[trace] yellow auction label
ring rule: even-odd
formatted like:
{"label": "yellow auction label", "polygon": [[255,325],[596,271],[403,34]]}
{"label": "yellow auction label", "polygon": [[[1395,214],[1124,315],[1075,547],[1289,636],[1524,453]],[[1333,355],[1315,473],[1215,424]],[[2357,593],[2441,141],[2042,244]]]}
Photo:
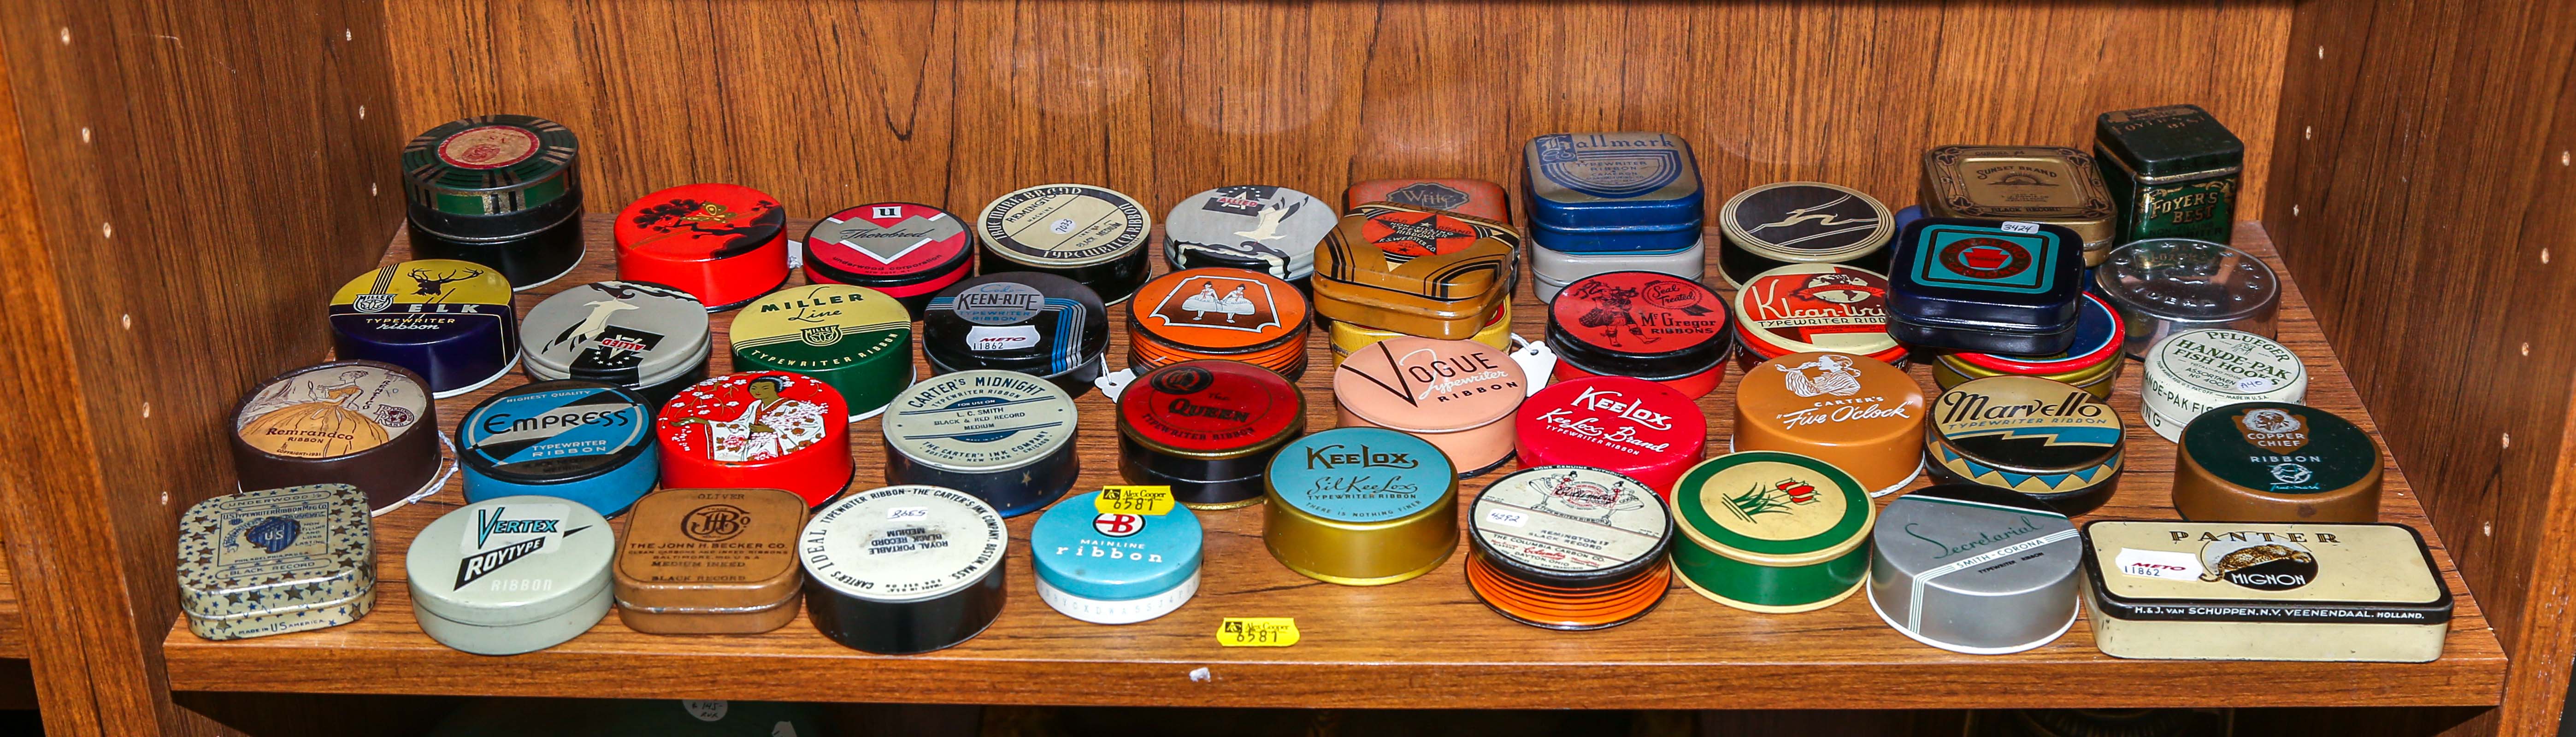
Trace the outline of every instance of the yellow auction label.
{"label": "yellow auction label", "polygon": [[1096,496],[1095,505],[1097,511],[1104,514],[1129,514],[1159,516],[1167,514],[1174,508],[1175,502],[1169,486],[1136,486],[1107,486]]}
{"label": "yellow auction label", "polygon": [[1293,618],[1281,617],[1228,617],[1223,619],[1216,636],[1219,645],[1226,647],[1287,647],[1298,643],[1300,636]]}

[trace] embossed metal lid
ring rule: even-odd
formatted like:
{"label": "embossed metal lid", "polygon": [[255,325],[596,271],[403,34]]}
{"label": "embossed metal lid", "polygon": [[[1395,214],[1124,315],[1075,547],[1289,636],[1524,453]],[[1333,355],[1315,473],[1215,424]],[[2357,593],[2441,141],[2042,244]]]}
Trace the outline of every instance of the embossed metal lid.
{"label": "embossed metal lid", "polygon": [[1735,333],[1747,346],[1767,355],[1815,351],[1839,352],[1868,356],[1901,356],[1903,350],[1886,331],[1886,277],[1865,269],[1835,264],[1792,264],[1761,273],[1736,293],[1733,302]]}
{"label": "embossed metal lid", "polygon": [[1938,395],[1930,409],[1931,431],[1926,437],[1933,459],[1961,477],[2043,498],[2079,486],[2088,487],[2122,471],[2125,428],[2117,410],[2083,390],[2054,380],[2024,376],[1996,376],[1963,382]]}
{"label": "embossed metal lid", "polygon": [[1949,218],[1927,218],[1909,223],[1899,234],[1890,276],[1889,308],[1907,320],[1934,325],[1970,324],[1979,329],[2043,331],[2071,324],[2075,316],[2075,300],[2084,291],[2082,241],[2073,231],[2058,225]]}
{"label": "embossed metal lid", "polygon": [[1627,578],[1650,566],[1663,565],[1676,528],[1663,499],[1644,483],[1612,471],[1569,465],[1527,468],[1497,480],[1478,495],[1468,515],[1468,532],[1493,563],[1526,580],[1569,587],[1594,586]]}
{"label": "embossed metal lid", "polygon": [[581,379],[630,386],[657,384],[697,368],[709,354],[711,333],[704,305],[688,293],[667,286],[638,282],[608,281],[574,286],[547,298],[529,311],[519,333],[531,374],[546,379]]}
{"label": "embossed metal lid", "polygon": [[836,281],[864,286],[911,283],[957,270],[971,258],[974,249],[963,222],[940,208],[913,203],[883,202],[847,208],[818,220],[809,230],[803,243],[807,263]]}
{"label": "embossed metal lid", "polygon": [[2201,107],[2190,103],[2106,112],[2098,115],[2094,141],[2115,156],[2119,164],[2144,177],[2164,177],[2234,169],[2242,165],[2244,146],[2241,140]]}
{"label": "embossed metal lid", "polygon": [[1098,512],[1095,504],[1099,491],[1067,497],[1042,515],[1029,531],[1033,566],[1037,578],[1061,591],[1085,599],[1116,601],[1130,600],[1167,592],[1200,572],[1203,529],[1192,510],[1179,506],[1160,516]]}
{"label": "embossed metal lid", "polygon": [[435,427],[421,421],[431,408],[430,393],[409,373],[385,364],[349,361],[319,365],[281,375],[252,390],[234,415],[234,431],[245,444],[266,454],[293,459],[322,459],[343,457],[384,446],[412,432],[437,432]]}
{"label": "embossed metal lid", "polygon": [[948,369],[1004,369],[1049,377],[1081,366],[1106,352],[1110,333],[1106,309],[1095,291],[1068,278],[1039,272],[1012,272],[968,278],[943,290],[929,302],[922,317],[925,355]]}
{"label": "embossed metal lid", "polygon": [[1345,409],[1374,425],[1416,432],[1448,432],[1483,426],[1512,414],[1528,394],[1523,370],[1502,351],[1478,342],[1401,336],[1372,344],[1348,356],[1334,371],[1333,396]]}
{"label": "embossed metal lid", "polygon": [[[1412,435],[1382,428],[1344,427],[1304,436],[1283,447],[1270,466],[1268,482],[1278,501],[1323,520],[1348,523],[1375,523],[1402,519],[1432,508],[1455,488],[1454,472],[1445,454],[1430,443]],[[1355,474],[1365,474],[1368,484],[1343,483]]]}
{"label": "embossed metal lid", "polygon": [[1197,457],[1232,458],[1279,444],[1304,429],[1303,393],[1278,374],[1250,364],[1226,360],[1193,360],[1162,366],[1143,375],[1118,398],[1119,430],[1125,436],[1158,452]]}
{"label": "embossed metal lid", "polygon": [[1196,268],[1164,274],[1144,284],[1130,303],[1132,339],[1143,338],[1209,354],[1235,354],[1262,351],[1292,340],[1302,340],[1308,332],[1311,319],[1307,299],[1290,284],[1271,274],[1235,268]]}
{"label": "embossed metal lid", "polygon": [[743,255],[780,240],[785,232],[786,212],[776,199],[754,188],[729,183],[697,183],[668,188],[647,195],[621,209],[613,229],[614,242],[621,248],[668,262],[697,262],[716,261]]}
{"label": "embossed metal lid", "polygon": [[1690,145],[1677,135],[1653,132],[1552,133],[1535,137],[1524,147],[1525,179],[1530,195],[1530,213],[1533,226],[1563,229],[1588,229],[1664,225],[1693,228],[1701,221],[1704,193]]}
{"label": "embossed metal lid", "polygon": [[1441,210],[1503,223],[1512,222],[1508,195],[1501,186],[1486,180],[1429,178],[1369,179],[1352,184],[1347,190],[1344,205],[1345,213],[1369,203],[1386,202],[1428,210]]}
{"label": "embossed metal lid", "polygon": [[614,534],[605,519],[585,505],[548,496],[511,496],[465,505],[434,520],[415,537],[406,555],[406,574],[416,605],[446,619],[467,624],[499,627],[535,622],[572,610],[610,585],[609,567],[615,550]]}
{"label": "embossed metal lid", "polygon": [[504,390],[471,408],[458,425],[457,444],[460,460],[476,473],[503,481],[531,484],[559,483],[595,477],[618,469],[653,447],[652,422],[655,413],[649,400],[626,388],[590,381],[562,380],[530,383]]}
{"label": "embossed metal lid", "polygon": [[1850,475],[1823,461],[1797,454],[1772,451],[1744,451],[1709,459],[1690,470],[1673,491],[1672,504],[1680,531],[1703,548],[1735,560],[1771,567],[1803,566],[1834,559],[1867,542],[1878,511],[1866,491]]}
{"label": "embossed metal lid", "polygon": [[899,301],[869,288],[837,284],[821,284],[788,288],[765,296],[744,307],[729,331],[735,355],[765,367],[818,375],[859,363],[890,351],[907,352],[912,338],[911,319]]}
{"label": "embossed metal lid", "polygon": [[2380,452],[2368,433],[2350,421],[2322,409],[2284,402],[2247,402],[2214,408],[2191,420],[2182,432],[2175,488],[2176,503],[2197,519],[2214,512],[2237,514],[2216,519],[2297,518],[2324,514],[2334,521],[2375,520],[2384,469]]}
{"label": "embossed metal lid", "polygon": [[2253,315],[2275,309],[2281,292],[2276,274],[2263,260],[2227,245],[2194,239],[2162,238],[2132,242],[2115,248],[2093,276],[2098,289],[2115,303],[2163,319],[2186,322],[2215,322]]}
{"label": "embossed metal lid", "polygon": [[773,489],[666,489],[643,496],[631,507],[614,568],[619,605],[668,612],[716,613],[747,611],[779,604],[799,593],[802,574],[795,543],[807,520],[807,504],[794,493]]}
{"label": "embossed metal lid", "polygon": [[814,514],[801,535],[801,559],[811,580],[841,595],[868,602],[901,603],[935,598],[975,585],[1002,565],[1008,545],[1008,531],[1001,516],[989,505],[968,493],[936,486],[910,485],[884,487],[852,493]]}
{"label": "embossed metal lid", "polygon": [[1927,150],[1923,158],[1923,203],[1941,216],[2049,223],[2070,228],[2093,250],[2109,247],[2118,215],[2093,157],[2080,149],[2050,146],[1947,145]]}
{"label": "embossed metal lid", "polygon": [[371,591],[376,581],[375,557],[368,503],[362,491],[343,483],[245,491],[213,497],[191,506],[179,521],[178,576],[182,608],[194,618],[221,618],[281,611],[346,600]]}
{"label": "embossed metal lid", "polygon": [[1055,384],[1024,373],[998,370],[975,370],[945,374],[919,381],[894,397],[880,427],[889,445],[909,459],[937,468],[963,472],[994,472],[1025,466],[1042,460],[1072,441],[1077,425],[1077,408],[1069,395]]}
{"label": "embossed metal lid", "polygon": [[1729,309],[1721,297],[1696,281],[1654,272],[1622,271],[1585,277],[1568,285],[1550,305],[1547,342],[1559,357],[1590,373],[1668,380],[1698,374],[1723,361],[1734,345],[1728,323]]}
{"label": "embossed metal lid", "polygon": [[1131,196],[1103,187],[1077,184],[1051,184],[1022,189],[1002,196],[987,205],[979,215],[977,236],[987,250],[1004,259],[1029,266],[1059,268],[1095,265],[1128,256],[1145,247],[1153,224],[1150,214]]}
{"label": "embossed metal lid", "polygon": [[1819,182],[1792,181],[1761,185],[1737,193],[1723,205],[1718,219],[1728,243],[1764,258],[1791,263],[1823,263],[1849,261],[1884,248],[1895,231],[1894,219],[1886,205],[1865,193],[1844,186]]}
{"label": "embossed metal lid", "polygon": [[1165,258],[1176,268],[1229,267],[1261,271],[1283,279],[1298,279],[1312,272],[1315,246],[1338,225],[1340,215],[1318,198],[1287,187],[1245,184],[1219,187],[1182,199],[1165,218]]}
{"label": "embossed metal lid", "polygon": [[412,208],[450,215],[480,216],[513,214],[542,208],[565,198],[578,196],[578,139],[569,129],[554,121],[527,115],[504,114],[471,117],[438,125],[409,141],[401,156],[405,190]]}

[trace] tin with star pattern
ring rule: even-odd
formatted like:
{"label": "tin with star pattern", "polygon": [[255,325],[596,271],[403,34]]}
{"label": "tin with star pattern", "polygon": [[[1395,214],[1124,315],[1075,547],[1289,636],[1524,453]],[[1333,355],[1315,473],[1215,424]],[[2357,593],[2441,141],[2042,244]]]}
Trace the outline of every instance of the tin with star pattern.
{"label": "tin with star pattern", "polygon": [[214,497],[191,506],[179,522],[178,575],[182,604],[191,633],[210,640],[242,639],[333,627],[363,618],[374,607],[375,557],[367,496],[354,486],[333,483],[247,491]]}

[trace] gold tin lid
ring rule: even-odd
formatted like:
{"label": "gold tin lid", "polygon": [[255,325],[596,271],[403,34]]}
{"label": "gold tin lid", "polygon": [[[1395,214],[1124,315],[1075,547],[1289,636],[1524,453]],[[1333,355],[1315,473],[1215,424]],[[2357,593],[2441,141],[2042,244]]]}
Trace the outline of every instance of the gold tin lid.
{"label": "gold tin lid", "polygon": [[1709,459],[1692,468],[1674,488],[1671,503],[1679,530],[1692,542],[1709,551],[1741,562],[1768,567],[1806,566],[1833,560],[1868,542],[1877,514],[1876,506],[1860,483],[1836,466],[1813,457],[1777,451],[1743,451]]}
{"label": "gold tin lid", "polygon": [[2060,225],[2075,231],[2084,240],[2088,265],[2098,264],[2111,246],[2117,213],[2093,156],[2079,149],[2051,146],[1948,145],[1930,149],[1924,155],[1921,199],[1928,216],[2020,221]]}
{"label": "gold tin lid", "polygon": [[1411,435],[1381,428],[1347,427],[1323,431],[1289,442],[1273,459],[1265,478],[1269,502],[1265,507],[1264,541],[1275,558],[1295,572],[1327,582],[1346,585],[1381,585],[1412,579],[1440,566],[1458,544],[1457,481],[1448,457],[1438,447]]}
{"label": "gold tin lid", "polygon": [[1313,285],[1317,312],[1335,320],[1443,339],[1459,339],[1474,334],[1509,296],[1506,286],[1513,266],[1514,241],[1504,239],[1513,233],[1508,225],[1448,212],[1413,208],[1389,203],[1370,203],[1349,213],[1316,251]]}
{"label": "gold tin lid", "polygon": [[653,613],[728,614],[769,609],[797,596],[804,579],[797,556],[796,537],[806,523],[807,505],[800,496],[779,489],[663,489],[640,498],[631,508],[612,569],[615,579],[615,598],[622,607]]}

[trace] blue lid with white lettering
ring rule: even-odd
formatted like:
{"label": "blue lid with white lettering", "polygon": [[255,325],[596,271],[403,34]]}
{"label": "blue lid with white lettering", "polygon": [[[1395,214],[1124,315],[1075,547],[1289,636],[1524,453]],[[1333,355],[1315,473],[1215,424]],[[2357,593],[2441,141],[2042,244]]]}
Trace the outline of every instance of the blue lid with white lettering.
{"label": "blue lid with white lettering", "polygon": [[459,424],[455,441],[465,474],[464,492],[469,502],[514,495],[538,494],[579,501],[605,516],[620,513],[655,485],[658,462],[650,401],[630,389],[581,379],[530,383],[498,393],[471,409]]}
{"label": "blue lid with white lettering", "polygon": [[1099,512],[1096,507],[1097,491],[1066,498],[1043,514],[1029,533],[1034,569],[1042,581],[1066,593],[1086,599],[1120,601],[1159,595],[1187,582],[1200,568],[1203,530],[1191,509],[1176,505],[1165,515],[1142,515]]}
{"label": "blue lid with white lettering", "polygon": [[1411,434],[1375,427],[1341,427],[1309,435],[1284,445],[1270,464],[1269,482],[1279,501],[1321,518],[1340,522],[1371,523],[1405,518],[1439,503],[1452,487],[1454,472],[1450,459],[1438,447]]}
{"label": "blue lid with white lettering", "polygon": [[1705,193],[1689,143],[1677,135],[1654,132],[1553,133],[1533,138],[1525,148],[1525,185],[1533,230],[1590,231],[1689,231],[1677,247],[1685,247],[1702,222]]}

